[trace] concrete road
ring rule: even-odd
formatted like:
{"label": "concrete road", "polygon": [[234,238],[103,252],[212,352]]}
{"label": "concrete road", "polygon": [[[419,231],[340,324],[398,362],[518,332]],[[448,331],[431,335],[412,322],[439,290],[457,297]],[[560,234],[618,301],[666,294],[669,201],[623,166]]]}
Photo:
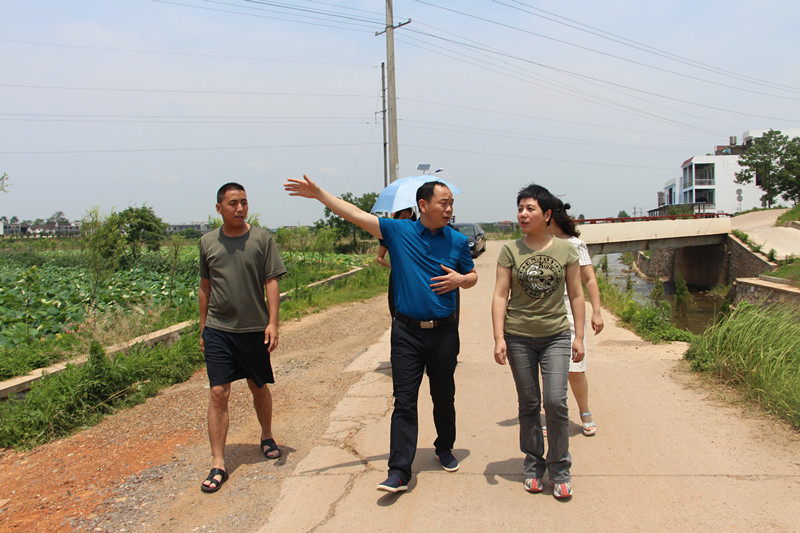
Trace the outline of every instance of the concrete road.
{"label": "concrete road", "polygon": [[786,209],[758,211],[734,217],[731,220],[732,229],[738,229],[749,235],[756,244],[763,244],[763,250],[766,254],[772,249],[776,250],[777,259],[783,259],[792,254],[800,257],[800,230],[792,228],[775,226],[775,220],[788,210]]}
{"label": "concrete road", "polygon": [[800,524],[800,441],[797,432],[763,417],[745,415],[740,409],[717,402],[681,366],[684,344],[650,345],[616,324],[606,313],[606,329],[588,342],[588,374],[592,407],[599,430],[594,438],[581,435],[576,404],[570,399],[574,497],[566,503],[553,498],[550,484],[542,495],[523,491],[515,390],[509,368],[495,364],[489,311],[494,282],[495,263],[501,244],[493,240],[478,261],[479,284],[463,293],[461,326],[462,349],[456,373],[458,436],[454,452],[462,466],[456,474],[442,471],[433,455],[434,432],[427,383],[423,382],[420,398],[420,435],[413,479],[408,492],[395,495],[378,492],[374,487],[386,477],[392,397],[389,370],[389,334],[361,355],[345,370],[362,376],[332,413],[324,439],[296,468],[271,515],[265,518],[264,532],[308,532],[412,531],[461,532],[563,530],[624,531],[662,531],[668,529],[714,531],[756,530],[797,531]]}

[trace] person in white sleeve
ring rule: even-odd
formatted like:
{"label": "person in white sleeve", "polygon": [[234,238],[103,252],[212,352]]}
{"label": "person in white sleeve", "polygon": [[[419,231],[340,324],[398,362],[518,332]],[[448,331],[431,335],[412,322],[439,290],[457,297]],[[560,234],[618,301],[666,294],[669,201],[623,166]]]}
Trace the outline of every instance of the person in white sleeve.
{"label": "person in white sleeve", "polygon": [[[586,326],[590,322],[595,335],[600,333],[604,326],[601,311],[599,289],[590,255],[585,242],[578,238],[580,234],[575,221],[567,212],[571,206],[558,199],[558,205],[553,211],[552,221],[555,223],[549,225],[549,232],[556,237],[568,240],[578,253],[581,279],[586,288],[592,309],[591,320],[584,321]],[[586,356],[580,362],[570,361],[569,372],[569,384],[578,404],[581,419],[582,431],[585,436],[594,436],[597,430],[589,405],[588,382],[586,375]],[[572,335],[575,335],[574,321],[566,293],[564,297]]]}

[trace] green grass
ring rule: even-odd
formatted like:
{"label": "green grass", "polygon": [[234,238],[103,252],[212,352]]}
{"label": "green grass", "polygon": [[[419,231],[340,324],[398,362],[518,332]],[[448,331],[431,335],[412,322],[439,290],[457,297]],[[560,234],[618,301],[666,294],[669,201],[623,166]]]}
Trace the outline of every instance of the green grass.
{"label": "green grass", "polygon": [[761,254],[771,261],[773,261],[775,253],[774,250],[765,253],[763,250],[764,243],[755,243],[749,235],[742,231],[737,229],[732,230],[732,232],[736,237],[749,247],[752,252]]}
{"label": "green grass", "polygon": [[657,343],[667,341],[681,341],[688,342],[693,338],[693,334],[675,326],[671,319],[671,309],[668,303],[641,305],[634,300],[630,291],[622,292],[606,280],[602,273],[598,272],[597,277],[602,302],[604,306],[620,318],[625,326],[632,330],[640,337],[650,342]]}
{"label": "green grass", "polygon": [[317,286],[312,289],[302,288],[294,291],[291,298],[281,303],[280,313],[281,319],[297,318],[307,314],[320,311],[332,306],[350,302],[365,300],[386,292],[387,290],[390,270],[381,266],[373,264],[346,278],[338,280],[331,285]]}
{"label": "green grass", "polygon": [[691,347],[686,356],[694,370],[712,373],[725,382],[736,386],[747,398],[760,404],[770,412],[787,420],[796,427],[800,428],[800,328],[800,312],[796,307],[780,306],[763,307],[740,303],[730,314],[693,341]]}
{"label": "green grass", "polygon": [[754,212],[774,210],[775,209],[783,209],[786,207],[781,205],[777,205],[773,207],[756,207],[742,211],[733,215],[735,217]]}
{"label": "green grass", "polygon": [[0,404],[0,447],[19,447],[28,448],[69,434],[82,427],[95,424],[105,415],[121,408],[141,403],[160,389],[186,380],[204,360],[198,348],[199,333],[195,330],[182,336],[178,342],[169,346],[136,347],[109,360],[98,343],[93,344],[88,363],[81,365],[71,365],[62,373],[47,376],[35,383],[23,400],[10,399]]}
{"label": "green grass", "polygon": [[792,256],[783,261],[780,262],[780,266],[768,274],[772,276],[800,282],[800,259]]}
{"label": "green grass", "polygon": [[[89,345],[90,340],[100,338],[107,344],[135,336],[131,333],[121,334],[119,329],[139,315],[138,328],[148,331],[187,319],[197,318],[197,306],[195,301],[189,311],[173,310],[169,315],[156,312],[130,315],[122,310],[99,317],[93,327],[85,329],[86,337],[75,335],[58,338],[61,343],[69,339],[90,351],[90,360],[81,366],[69,365],[65,372],[46,376],[35,384],[24,400],[11,399],[0,403],[0,447],[14,447],[29,448],[69,434],[77,429],[97,423],[103,416],[116,410],[140,403],[163,388],[184,381],[203,364],[203,357],[198,348],[199,336],[196,330],[183,334],[179,342],[171,346],[135,347],[127,353],[111,358],[105,356],[97,341]],[[326,286],[300,290],[295,296],[281,304],[280,319],[299,317],[342,303],[363,300],[387,292],[389,269],[374,265],[371,256],[343,261],[348,265],[354,262],[373,263],[355,274]],[[70,346],[70,354],[77,350]]]}
{"label": "green grass", "polygon": [[787,222],[800,220],[800,203],[790,209],[776,220],[776,225],[781,225]]}

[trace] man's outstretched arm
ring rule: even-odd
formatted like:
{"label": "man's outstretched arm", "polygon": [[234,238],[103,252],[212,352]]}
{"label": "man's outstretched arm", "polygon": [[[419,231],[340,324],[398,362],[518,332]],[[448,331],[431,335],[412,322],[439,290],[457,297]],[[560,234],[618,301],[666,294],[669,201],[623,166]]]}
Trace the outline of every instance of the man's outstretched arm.
{"label": "man's outstretched arm", "polygon": [[356,206],[346,201],[336,197],[321,188],[304,174],[303,179],[288,178],[283,188],[292,196],[298,196],[315,199],[319,201],[337,215],[358,226],[377,238],[382,238],[378,217],[362,210]]}

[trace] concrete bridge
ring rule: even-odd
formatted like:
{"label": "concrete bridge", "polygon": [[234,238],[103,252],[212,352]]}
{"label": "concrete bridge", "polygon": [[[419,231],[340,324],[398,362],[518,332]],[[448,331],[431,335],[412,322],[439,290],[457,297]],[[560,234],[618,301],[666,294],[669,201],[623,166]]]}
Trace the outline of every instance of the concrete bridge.
{"label": "concrete bridge", "polygon": [[[614,253],[633,252],[638,267],[650,277],[667,277],[674,280],[676,271],[680,273],[687,283],[694,286],[708,288],[722,284],[730,284],[735,278],[755,276],[770,268],[769,263],[754,254],[743,244],[731,235],[731,218],[721,217],[675,219],[637,220],[628,222],[602,221],[580,225],[581,237],[587,244],[591,255]],[[649,258],[636,253],[645,250],[653,251]]]}
{"label": "concrete bridge", "polygon": [[721,218],[704,218],[643,220],[639,218],[629,222],[601,223],[597,220],[579,225],[581,239],[585,241],[592,255],[611,253],[634,252],[646,250],[654,250],[725,244],[728,236],[731,232],[731,220],[728,216]]}

